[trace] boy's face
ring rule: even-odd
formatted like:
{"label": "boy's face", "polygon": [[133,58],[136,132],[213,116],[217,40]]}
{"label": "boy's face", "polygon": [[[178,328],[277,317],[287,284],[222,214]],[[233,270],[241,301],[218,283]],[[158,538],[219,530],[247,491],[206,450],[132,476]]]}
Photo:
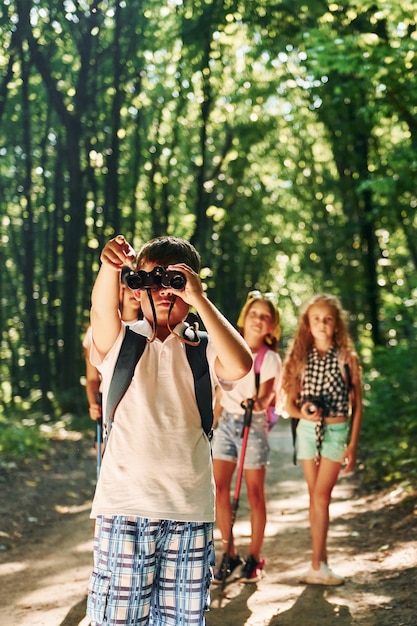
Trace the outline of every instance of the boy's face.
{"label": "boy's face", "polygon": [[[169,316],[169,323],[171,328],[185,319],[189,310],[189,305],[182,300],[179,292],[170,288],[163,288],[158,290],[152,290],[152,297],[156,313],[157,323],[157,327],[166,327],[168,322],[168,315],[173,295],[177,296],[175,303]],[[149,323],[153,325],[153,313],[147,290],[135,290],[135,295],[140,301],[143,314]],[[152,269],[161,264],[154,262],[145,262],[139,268],[149,273]]]}

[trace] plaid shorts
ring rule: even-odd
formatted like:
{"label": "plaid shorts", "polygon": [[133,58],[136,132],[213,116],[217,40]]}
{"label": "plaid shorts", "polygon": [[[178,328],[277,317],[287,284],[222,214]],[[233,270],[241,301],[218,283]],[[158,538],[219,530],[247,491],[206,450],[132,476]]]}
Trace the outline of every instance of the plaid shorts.
{"label": "plaid shorts", "polygon": [[123,516],[106,517],[98,516],[96,522],[94,549],[94,567],[90,580],[88,591],[87,614],[95,626],[205,626],[204,612],[209,607],[209,590],[214,562],[213,523],[180,522]]}

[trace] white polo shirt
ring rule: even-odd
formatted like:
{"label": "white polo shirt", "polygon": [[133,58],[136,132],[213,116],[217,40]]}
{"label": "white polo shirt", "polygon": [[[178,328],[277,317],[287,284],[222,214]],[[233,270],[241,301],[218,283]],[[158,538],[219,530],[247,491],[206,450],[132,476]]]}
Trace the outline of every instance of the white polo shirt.
{"label": "white polo shirt", "polygon": [[[132,381],[116,410],[113,424],[104,456],[93,502],[91,517],[99,515],[125,515],[168,520],[211,522],[215,520],[214,491],[210,443],[203,429],[195,395],[193,375],[187,358],[184,344],[171,334],[165,341],[155,340],[147,345],[136,367]],[[103,415],[109,387],[115,365],[125,333],[124,324],[118,338],[104,360],[100,359],[93,342],[90,361],[99,369],[103,379]],[[151,333],[150,325],[145,319],[128,326],[134,331],[149,337]],[[214,372],[215,351],[209,340],[207,352],[213,389],[216,378]]]}

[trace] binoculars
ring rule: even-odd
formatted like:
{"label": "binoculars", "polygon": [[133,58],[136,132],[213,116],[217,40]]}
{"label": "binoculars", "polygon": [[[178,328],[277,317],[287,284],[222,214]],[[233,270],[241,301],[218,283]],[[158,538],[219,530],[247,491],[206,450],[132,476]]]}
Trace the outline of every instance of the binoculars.
{"label": "binoculars", "polygon": [[165,267],[159,266],[155,266],[150,273],[140,269],[137,273],[132,271],[126,276],[125,280],[128,287],[133,290],[148,289],[155,290],[159,290],[163,288],[170,288],[176,290],[182,290],[185,286],[186,282],[186,278],[183,273],[176,271],[167,271]]}

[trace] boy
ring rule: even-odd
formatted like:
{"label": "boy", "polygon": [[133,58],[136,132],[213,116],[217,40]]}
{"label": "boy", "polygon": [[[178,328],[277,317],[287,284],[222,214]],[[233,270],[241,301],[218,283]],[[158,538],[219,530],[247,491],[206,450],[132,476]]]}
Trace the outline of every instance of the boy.
{"label": "boy", "polygon": [[[146,288],[134,289],[145,318],[130,327],[136,332],[147,337],[149,341],[136,367],[131,383],[116,410],[94,498],[91,516],[96,519],[93,572],[90,581],[87,613],[96,626],[124,625],[179,626],[203,626],[211,575],[210,563],[213,558],[214,487],[209,439],[202,427],[195,394],[193,377],[180,336],[190,305],[196,309],[210,337],[206,353],[213,385],[217,382],[227,387],[227,381],[239,380],[251,369],[252,357],[241,336],[205,296],[198,274],[200,267],[199,255],[189,242],[175,237],[160,237],[145,244],[138,256],[136,267],[149,278]],[[118,307],[120,271],[124,264],[135,262],[135,252],[123,236],[119,235],[106,244],[101,255],[102,264],[93,289],[91,314],[93,341],[91,361],[102,373],[104,414],[109,386],[126,329],[121,320]],[[161,267],[181,275],[180,288],[164,287],[155,279],[153,269]]]}

